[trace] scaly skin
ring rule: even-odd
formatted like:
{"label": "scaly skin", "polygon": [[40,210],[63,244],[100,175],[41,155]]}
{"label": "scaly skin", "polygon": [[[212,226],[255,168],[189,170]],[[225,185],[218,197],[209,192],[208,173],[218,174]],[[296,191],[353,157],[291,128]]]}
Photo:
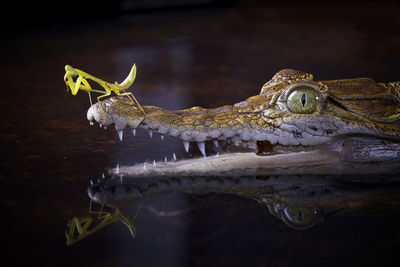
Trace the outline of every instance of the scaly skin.
{"label": "scaly skin", "polygon": [[[185,141],[203,142],[209,140],[229,140],[254,143],[258,141],[267,141],[273,144],[311,146],[326,143],[338,137],[360,135],[397,141],[400,139],[400,86],[399,82],[385,83],[376,83],[371,79],[363,78],[327,81],[313,81],[313,75],[294,70],[286,69],[280,71],[268,82],[263,86],[260,94],[231,106],[225,106],[214,109],[195,107],[189,109],[172,111],[153,106],[143,106],[146,116],[128,99],[121,97],[113,97],[93,105],[88,111],[87,117],[89,121],[96,121],[105,126],[112,124],[119,130],[129,127],[134,128],[142,128],[177,137]],[[287,106],[288,95],[299,86],[311,87],[319,93],[318,99],[319,103],[316,111],[310,114],[293,114]]]}

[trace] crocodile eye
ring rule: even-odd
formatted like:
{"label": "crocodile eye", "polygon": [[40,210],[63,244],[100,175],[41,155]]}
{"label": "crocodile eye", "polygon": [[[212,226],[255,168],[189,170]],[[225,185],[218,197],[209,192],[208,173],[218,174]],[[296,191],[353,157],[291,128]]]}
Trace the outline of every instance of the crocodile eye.
{"label": "crocodile eye", "polygon": [[314,209],[310,208],[294,207],[289,206],[285,207],[282,214],[281,215],[282,220],[290,227],[298,230],[307,229],[311,227],[322,220],[323,219],[319,216],[315,214]]}
{"label": "crocodile eye", "polygon": [[290,93],[287,99],[287,106],[292,113],[301,114],[309,114],[314,113],[317,109],[320,103],[319,93],[315,89],[311,87],[305,86],[299,86],[294,90]]}

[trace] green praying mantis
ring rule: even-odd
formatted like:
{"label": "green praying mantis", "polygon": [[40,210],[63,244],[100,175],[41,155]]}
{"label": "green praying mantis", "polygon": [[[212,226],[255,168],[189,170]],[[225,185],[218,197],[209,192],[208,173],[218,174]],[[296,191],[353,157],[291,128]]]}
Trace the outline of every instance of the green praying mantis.
{"label": "green praying mantis", "polygon": [[[126,91],[133,83],[136,77],[136,65],[134,64],[130,72],[125,80],[121,83],[114,82],[114,84],[104,81],[89,74],[81,70],[75,68],[69,65],[65,65],[65,70],[64,81],[67,87],[67,92],[70,88],[72,94],[75,95],[80,91],[78,90],[85,91],[89,94],[90,103],[92,106],[92,101],[90,93],[93,92],[103,94],[97,97],[98,102],[102,98],[109,96],[113,92],[119,96],[127,96],[132,102],[136,103],[140,110],[146,115],[144,110],[132,93]],[[93,89],[90,85],[87,79],[89,79],[97,83],[102,86],[104,90]]]}
{"label": "green praying mantis", "polygon": [[103,228],[108,225],[119,221],[126,225],[134,239],[136,235],[136,229],[133,223],[140,211],[143,205],[140,205],[136,213],[132,219],[124,215],[119,209],[115,209],[115,211],[112,215],[111,213],[102,211],[104,206],[104,203],[99,211],[92,211],[92,201],[90,201],[89,209],[89,213],[98,215],[97,220],[101,221],[96,225],[90,229],[89,228],[93,221],[93,219],[91,216],[81,217],[82,218],[74,217],[68,221],[67,225],[67,229],[65,233],[66,239],[67,240],[66,244],[71,245],[85,238]]}

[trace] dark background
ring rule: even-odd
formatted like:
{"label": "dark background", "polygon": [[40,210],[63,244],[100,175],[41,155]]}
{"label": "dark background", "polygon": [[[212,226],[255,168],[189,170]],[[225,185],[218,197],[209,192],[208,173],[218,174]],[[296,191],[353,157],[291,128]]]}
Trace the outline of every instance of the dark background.
{"label": "dark background", "polygon": [[[38,264],[45,266],[87,265],[92,266],[223,266],[339,266],[395,266],[399,261],[399,241],[398,215],[335,217],[306,231],[293,231],[268,214],[266,208],[249,199],[219,194],[200,196],[176,193],[145,201],[143,210],[136,221],[138,236],[133,241],[123,224],[114,224],[71,247],[65,245],[64,233],[67,221],[72,217],[86,215],[89,201],[85,191],[91,179],[97,179],[110,167],[155,159],[160,160],[174,152],[181,158],[184,153],[182,143],[169,137],[162,143],[157,135],[151,139],[142,131],[134,138],[126,133],[122,144],[113,128],[105,131],[97,126],[90,127],[86,119],[89,102],[85,93],[73,96],[66,90],[63,81],[64,65],[69,64],[109,81],[122,81],[135,61],[139,71],[132,91],[143,105],[156,105],[171,109],[181,109],[196,105],[212,107],[235,103],[259,92],[261,86],[283,67],[297,69],[313,74],[317,80],[347,78],[365,76],[384,82],[400,80],[400,6],[398,1],[343,1],[339,2],[253,1],[152,0],[148,1],[57,1],[12,2],[10,7],[3,9],[0,72],[2,95],[0,102],[1,119],[0,124],[0,181],[3,255],[0,259],[0,265],[11,266]],[[157,217],[148,207],[169,211],[191,208],[187,213],[173,217]],[[137,203],[125,212],[132,214],[136,211]]]}

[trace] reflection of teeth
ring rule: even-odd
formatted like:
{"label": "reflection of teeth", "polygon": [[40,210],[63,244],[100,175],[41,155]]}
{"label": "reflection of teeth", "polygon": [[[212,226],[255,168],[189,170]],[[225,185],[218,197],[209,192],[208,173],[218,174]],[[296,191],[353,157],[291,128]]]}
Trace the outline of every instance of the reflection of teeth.
{"label": "reflection of teeth", "polygon": [[197,142],[198,147],[204,157],[206,157],[205,147],[205,143],[203,142]]}
{"label": "reflection of teeth", "polygon": [[186,152],[188,153],[189,149],[189,142],[187,141],[183,141],[184,147]]}
{"label": "reflection of teeth", "polygon": [[214,144],[217,149],[218,147],[218,141],[219,140],[215,139],[213,140],[213,144]]}

